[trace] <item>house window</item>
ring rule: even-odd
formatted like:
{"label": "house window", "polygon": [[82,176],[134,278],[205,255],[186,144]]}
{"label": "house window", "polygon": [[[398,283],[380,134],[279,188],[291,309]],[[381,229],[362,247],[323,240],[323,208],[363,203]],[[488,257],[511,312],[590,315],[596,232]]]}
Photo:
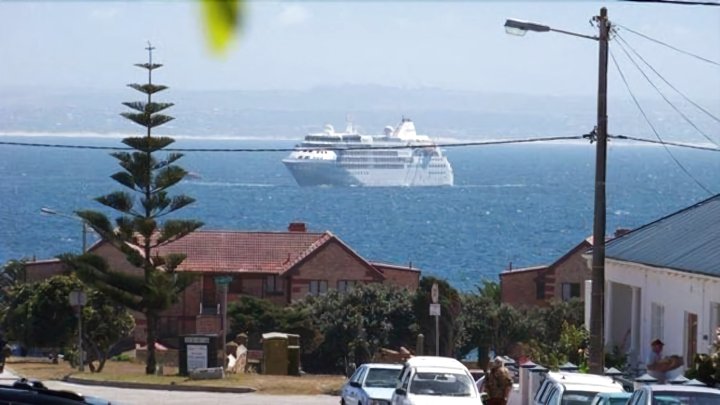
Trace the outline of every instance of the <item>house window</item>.
{"label": "house window", "polygon": [[710,326],[708,342],[711,346],[720,332],[720,303],[714,302],[710,302],[710,319],[709,326]]}
{"label": "house window", "polygon": [[315,296],[322,294],[326,292],[327,292],[327,280],[311,280],[309,284],[309,294]]}
{"label": "house window", "polygon": [[283,286],[282,279],[275,275],[270,275],[265,278],[265,292],[272,294],[281,293],[283,292]]}
{"label": "house window", "polygon": [[580,283],[562,283],[561,290],[561,298],[563,301],[567,301],[571,299],[580,297]]}
{"label": "house window", "polygon": [[664,306],[656,303],[651,303],[651,339],[664,339]]}
{"label": "house window", "polygon": [[544,275],[540,275],[535,279],[536,293],[536,299],[545,299],[545,279]]}
{"label": "house window", "polygon": [[355,280],[338,280],[337,285],[337,290],[342,293],[344,293],[348,291],[353,287],[356,285],[357,281]]}

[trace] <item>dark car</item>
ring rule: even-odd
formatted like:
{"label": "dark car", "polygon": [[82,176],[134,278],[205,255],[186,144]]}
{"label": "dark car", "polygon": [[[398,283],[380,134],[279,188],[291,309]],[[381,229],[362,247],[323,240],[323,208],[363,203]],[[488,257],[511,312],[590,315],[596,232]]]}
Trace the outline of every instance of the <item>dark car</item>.
{"label": "dark car", "polygon": [[110,402],[99,398],[89,397],[85,397],[77,393],[69,391],[48,389],[42,382],[22,379],[14,382],[12,386],[0,386],[0,403],[7,403],[27,405],[76,405],[80,404],[99,405],[110,405]]}

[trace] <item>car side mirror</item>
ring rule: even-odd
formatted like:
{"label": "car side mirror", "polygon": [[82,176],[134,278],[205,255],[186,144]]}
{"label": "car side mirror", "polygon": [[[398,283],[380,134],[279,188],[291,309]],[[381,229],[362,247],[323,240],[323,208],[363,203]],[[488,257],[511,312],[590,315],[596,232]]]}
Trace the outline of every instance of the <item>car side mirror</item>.
{"label": "car side mirror", "polygon": [[356,388],[360,388],[361,386],[362,385],[358,382],[356,381],[352,381],[348,384],[351,386]]}
{"label": "car side mirror", "polygon": [[406,390],[402,388],[396,388],[395,393],[396,394],[400,396],[406,396],[407,394]]}

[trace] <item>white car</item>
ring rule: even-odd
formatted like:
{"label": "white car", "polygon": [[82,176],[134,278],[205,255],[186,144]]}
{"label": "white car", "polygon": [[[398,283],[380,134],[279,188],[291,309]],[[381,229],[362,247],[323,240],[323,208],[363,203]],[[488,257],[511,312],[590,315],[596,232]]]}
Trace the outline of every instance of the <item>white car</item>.
{"label": "white car", "polygon": [[627,403],[629,405],[715,405],[720,404],[720,390],[707,387],[680,385],[658,384],[652,384],[639,387],[634,391],[632,396]]}
{"label": "white car", "polygon": [[411,357],[403,367],[397,387],[392,396],[391,405],[451,405],[482,404],[475,382],[467,368],[456,359],[444,357],[425,356]]}
{"label": "white car", "polygon": [[557,405],[562,404],[585,405],[590,405],[597,393],[620,393],[625,391],[620,383],[614,381],[609,377],[597,375],[571,372],[549,372],[533,397],[533,405]]}
{"label": "white car", "polygon": [[342,387],[341,394],[341,405],[389,405],[402,365],[396,364],[372,363],[368,363],[362,365],[355,371],[346,384]]}

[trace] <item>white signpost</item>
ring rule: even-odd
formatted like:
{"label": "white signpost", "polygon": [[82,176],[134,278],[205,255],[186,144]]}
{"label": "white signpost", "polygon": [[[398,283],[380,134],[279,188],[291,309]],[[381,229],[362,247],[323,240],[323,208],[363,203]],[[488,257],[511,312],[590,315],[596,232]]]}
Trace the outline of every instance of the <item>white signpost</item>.
{"label": "white signpost", "polygon": [[75,290],[70,292],[69,297],[70,305],[77,309],[78,313],[78,349],[79,369],[80,373],[84,371],[84,355],[82,345],[82,311],[83,307],[86,303],[87,298],[85,292],[81,290]]}
{"label": "white signpost", "polygon": [[441,306],[438,302],[439,298],[439,289],[437,283],[434,283],[431,288],[431,297],[432,303],[430,304],[429,315],[435,317],[435,340],[436,356],[439,356],[439,318],[441,314]]}

